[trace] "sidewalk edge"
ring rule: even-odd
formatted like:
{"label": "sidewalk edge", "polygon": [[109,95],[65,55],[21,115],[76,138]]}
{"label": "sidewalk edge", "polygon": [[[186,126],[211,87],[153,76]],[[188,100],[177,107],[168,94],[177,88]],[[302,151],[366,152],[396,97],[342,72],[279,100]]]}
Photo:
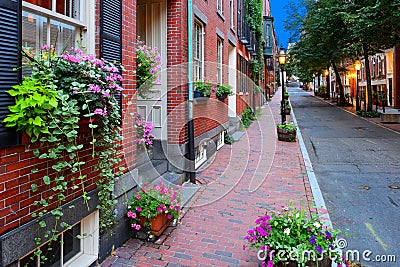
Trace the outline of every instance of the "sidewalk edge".
{"label": "sidewalk edge", "polygon": [[293,110],[292,111],[292,118],[294,123],[297,128],[297,135],[299,142],[300,147],[302,154],[304,163],[309,181],[312,193],[316,207],[326,210],[326,213],[321,215],[324,219],[325,225],[332,229],[333,227],[328,211],[326,207],[324,199],[314,172],[311,161],[308,154],[304,141]]}

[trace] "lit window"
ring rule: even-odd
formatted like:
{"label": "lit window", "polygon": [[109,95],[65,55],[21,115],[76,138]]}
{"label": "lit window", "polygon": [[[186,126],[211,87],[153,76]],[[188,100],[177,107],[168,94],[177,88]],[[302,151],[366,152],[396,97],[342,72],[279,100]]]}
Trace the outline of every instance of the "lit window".
{"label": "lit window", "polygon": [[222,84],[223,77],[222,76],[222,67],[223,59],[222,61],[223,55],[223,41],[219,38],[217,38],[217,82],[218,84]]}
{"label": "lit window", "polygon": [[204,73],[204,56],[203,52],[204,48],[203,31],[203,27],[200,23],[196,21],[194,24],[194,40],[193,44],[194,46],[193,57],[194,65],[194,81],[198,81],[203,79]]}

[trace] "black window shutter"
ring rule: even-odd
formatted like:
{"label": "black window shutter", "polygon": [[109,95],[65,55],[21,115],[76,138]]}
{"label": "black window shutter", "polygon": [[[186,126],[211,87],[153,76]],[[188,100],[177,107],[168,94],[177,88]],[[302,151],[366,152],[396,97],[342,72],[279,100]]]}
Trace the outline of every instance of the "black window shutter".
{"label": "black window shutter", "polygon": [[[100,57],[111,63],[115,61],[121,65],[122,59],[122,0],[101,0],[100,21]],[[121,107],[121,95],[117,95],[116,97],[119,102]]]}
{"label": "black window shutter", "polygon": [[1,42],[0,47],[0,147],[11,146],[19,143],[20,138],[14,129],[6,128],[3,123],[2,123],[9,111],[7,107],[15,103],[13,97],[6,93],[12,86],[21,82],[21,70],[19,67],[18,71],[14,71],[13,69],[21,66],[21,54],[18,47],[21,47],[22,21],[22,0],[0,0],[0,38]]}

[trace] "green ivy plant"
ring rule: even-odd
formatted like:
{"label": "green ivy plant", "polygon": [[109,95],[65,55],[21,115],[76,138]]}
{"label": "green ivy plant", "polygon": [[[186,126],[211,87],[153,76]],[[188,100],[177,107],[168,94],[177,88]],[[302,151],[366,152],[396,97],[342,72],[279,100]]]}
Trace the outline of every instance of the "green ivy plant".
{"label": "green ivy plant", "polygon": [[[4,120],[7,127],[14,127],[18,130],[23,131],[30,137],[34,155],[45,162],[48,166],[45,170],[45,174],[31,185],[33,192],[46,190],[54,194],[40,194],[40,199],[33,202],[37,209],[32,215],[37,221],[39,226],[36,243],[39,247],[44,242],[54,242],[58,240],[59,229],[71,229],[72,226],[62,220],[63,212],[62,205],[66,204],[68,195],[73,191],[81,191],[83,200],[89,208],[88,202],[90,198],[85,188],[85,183],[89,177],[83,171],[88,160],[95,160],[95,169],[98,173],[99,178],[96,184],[98,190],[101,232],[110,229],[115,223],[115,216],[113,212],[116,201],[113,197],[114,183],[115,177],[122,175],[123,167],[116,171],[115,166],[121,161],[119,145],[122,138],[120,132],[120,110],[118,102],[115,97],[122,89],[118,84],[123,80],[118,68],[114,65],[85,54],[79,48],[72,48],[58,56],[54,51],[54,46],[43,46],[41,52],[35,56],[26,51],[22,54],[26,57],[26,64],[32,71],[30,76],[24,78],[22,84],[14,86],[8,93],[15,98],[16,104],[9,107],[10,113]],[[46,226],[45,215],[49,212],[55,219],[55,224],[51,226]],[[47,260],[46,253],[37,248],[35,255],[40,255],[42,263]],[[91,151],[91,158],[81,157],[86,151]],[[42,229],[51,229],[45,231],[42,240],[41,235]],[[33,168],[32,173],[40,171]],[[90,140],[89,144],[84,140]]]}
{"label": "green ivy plant", "polygon": [[256,117],[250,107],[246,108],[242,114],[241,121],[241,123],[244,128],[248,128],[255,119],[256,121]]}

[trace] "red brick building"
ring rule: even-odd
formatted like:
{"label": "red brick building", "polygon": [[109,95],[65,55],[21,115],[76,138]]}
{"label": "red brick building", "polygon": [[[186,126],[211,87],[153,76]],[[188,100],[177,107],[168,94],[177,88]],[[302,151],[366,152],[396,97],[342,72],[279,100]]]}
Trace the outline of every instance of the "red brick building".
{"label": "red brick building", "polygon": [[[121,62],[125,68],[123,86],[123,93],[126,97],[121,100],[122,109],[135,111],[135,106],[127,105],[128,100],[134,101],[135,85],[135,61],[134,42],[136,38],[136,1],[100,0],[79,1],[31,0],[26,1],[16,0],[5,0],[0,2],[0,32],[2,43],[0,50],[0,81],[0,153],[0,266],[23,266],[31,256],[33,259],[28,266],[40,266],[34,253],[38,247],[34,239],[40,235],[38,223],[32,217],[32,213],[38,211],[33,202],[52,194],[51,187],[44,184],[41,180],[44,173],[48,172],[49,161],[39,159],[33,155],[34,144],[13,129],[5,128],[2,122],[13,100],[6,92],[11,86],[21,82],[22,70],[14,71],[13,69],[21,65],[21,55],[17,47],[28,46],[38,52],[43,45],[52,45],[58,35],[56,49],[58,54],[64,45],[71,46],[79,39],[88,53],[112,61]],[[86,161],[84,172],[87,176],[85,186],[90,198],[87,208],[82,199],[82,189],[68,190],[62,209],[64,220],[74,227],[60,230],[59,236],[65,241],[54,246],[55,256],[50,261],[54,263],[59,262],[61,266],[73,263],[77,266],[88,266],[108,255],[113,246],[118,246],[125,241],[130,232],[126,225],[122,202],[116,207],[118,224],[114,229],[115,235],[100,234],[97,191],[96,182],[99,178],[98,173],[92,166],[96,159]],[[137,185],[129,172],[120,179],[124,184],[116,184],[114,192],[115,199],[120,200]],[[126,140],[125,149],[135,151],[134,139],[135,134],[132,120],[126,118],[122,126]],[[126,154],[124,164],[130,169],[134,168],[135,161],[134,156]],[[48,216],[46,220],[47,226],[41,230],[51,229],[55,222],[54,216]],[[89,238],[80,240],[72,237],[87,232]],[[33,191],[31,185],[34,183],[38,184],[38,191]],[[85,145],[89,145],[84,135],[80,141]],[[85,153],[80,156],[85,157],[91,153],[88,148]],[[55,206],[50,202],[49,211]],[[124,193],[120,188],[124,185]],[[56,251],[64,251],[63,255]],[[37,167],[37,173],[32,172]],[[72,204],[75,209],[69,209]]]}
{"label": "red brick building", "polygon": [[[78,40],[88,53],[107,60],[120,62],[124,66],[123,95],[121,100],[123,145],[125,174],[116,180],[113,200],[120,200],[113,211],[116,216],[117,223],[112,236],[100,233],[97,189],[98,173],[93,167],[96,159],[88,160],[84,170],[87,178],[85,186],[89,196],[88,208],[83,202],[81,189],[68,190],[62,211],[72,229],[60,230],[59,236],[65,241],[55,249],[66,253],[55,253],[54,262],[60,262],[60,266],[72,264],[76,266],[89,266],[105,258],[113,248],[121,245],[131,235],[125,216],[125,199],[130,197],[137,188],[137,181],[142,179],[154,180],[168,172],[177,173],[179,184],[186,179],[187,164],[186,159],[189,149],[188,120],[188,71],[193,69],[193,81],[206,80],[218,84],[230,84],[235,94],[219,101],[213,93],[209,99],[195,99],[193,103],[195,167],[199,167],[209,155],[222,146],[225,131],[238,129],[239,117],[246,107],[250,107],[255,111],[263,102],[263,96],[254,90],[254,84],[249,78],[249,61],[256,56],[257,44],[246,23],[244,0],[194,0],[192,8],[187,6],[187,1],[175,0],[161,0],[157,1],[85,0],[62,1],[58,0],[2,0],[0,4],[0,34],[2,41],[0,48],[0,162],[0,266],[22,266],[32,257],[39,246],[35,242],[39,225],[31,216],[37,209],[33,202],[52,194],[51,188],[44,185],[41,181],[43,173],[49,171],[49,161],[37,159],[33,154],[33,146],[24,134],[5,127],[2,122],[14,100],[6,92],[13,85],[20,83],[22,79],[22,69],[12,70],[23,64],[18,47],[27,46],[38,52],[43,44],[51,45],[58,38],[57,52],[61,51],[63,46],[73,46]],[[136,64],[135,45],[138,36],[149,45],[159,48],[164,68],[154,89],[160,94],[151,99],[144,99],[136,96]],[[133,120],[129,114],[138,112],[154,123],[157,140],[151,162],[139,161],[136,154],[135,129]],[[70,237],[89,232],[88,238],[77,240]],[[48,216],[46,230],[56,223],[53,217]],[[272,80],[266,70],[261,80],[265,82]],[[154,161],[163,162],[150,173],[148,166],[154,167]],[[89,147],[89,143],[83,134],[80,143]],[[39,191],[32,191],[32,183],[39,183]],[[82,157],[88,157],[91,149],[86,149]],[[188,33],[188,23],[192,23],[193,31]],[[27,266],[40,266],[40,263],[32,262]],[[188,19],[188,7],[194,15]],[[50,203],[48,212],[54,207],[54,203]],[[189,49],[193,57],[189,58]],[[37,173],[31,173],[36,167]]]}

